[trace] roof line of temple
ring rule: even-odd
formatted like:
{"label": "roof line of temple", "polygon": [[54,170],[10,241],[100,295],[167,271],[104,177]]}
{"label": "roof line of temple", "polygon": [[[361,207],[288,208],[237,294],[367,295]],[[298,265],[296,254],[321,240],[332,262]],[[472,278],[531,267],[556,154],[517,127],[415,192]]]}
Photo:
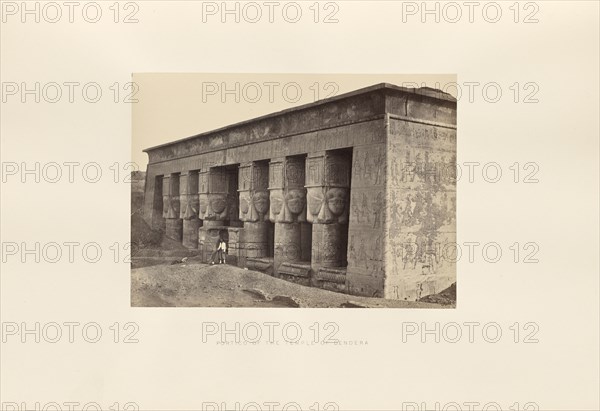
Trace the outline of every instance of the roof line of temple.
{"label": "roof line of temple", "polygon": [[144,149],[143,152],[148,152],[160,148],[180,143],[189,140],[241,126],[262,120],[277,117],[289,113],[303,110],[307,108],[314,107],[336,101],[382,89],[388,89],[432,98],[454,102],[458,101],[453,96],[440,90],[428,87],[412,88],[403,87],[387,83],[381,83],[374,85],[359,89],[346,93],[309,103],[275,112],[261,116],[231,124],[226,126],[158,145]]}

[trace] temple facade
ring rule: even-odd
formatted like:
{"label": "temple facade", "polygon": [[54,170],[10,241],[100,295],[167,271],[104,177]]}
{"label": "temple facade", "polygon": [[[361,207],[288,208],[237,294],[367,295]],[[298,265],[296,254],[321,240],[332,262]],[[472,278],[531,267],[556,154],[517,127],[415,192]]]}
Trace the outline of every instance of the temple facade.
{"label": "temple facade", "polygon": [[431,88],[410,89],[387,84],[380,84],[335,97],[271,114],[144,150],[149,155],[144,196],[144,217],[147,223],[188,248],[196,249],[204,262],[209,262],[219,237],[224,237],[229,244],[228,263],[260,271],[293,282],[350,294],[406,300],[414,300],[441,291],[456,281],[456,100],[448,94]]}

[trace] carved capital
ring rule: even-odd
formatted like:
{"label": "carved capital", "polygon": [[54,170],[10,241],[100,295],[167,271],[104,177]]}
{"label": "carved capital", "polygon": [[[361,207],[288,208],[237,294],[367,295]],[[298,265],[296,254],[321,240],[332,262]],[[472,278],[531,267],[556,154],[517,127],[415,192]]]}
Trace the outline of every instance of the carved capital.
{"label": "carved capital", "polygon": [[180,206],[179,183],[179,175],[175,174],[171,174],[171,175],[163,177],[163,218],[170,219],[176,219],[180,218]]}
{"label": "carved capital", "polygon": [[200,219],[205,220],[221,221],[231,219],[231,197],[228,192],[229,188],[229,174],[224,171],[211,169],[207,171],[200,171],[198,179],[198,215]]}
{"label": "carved capital", "polygon": [[270,184],[269,188],[270,196],[270,213],[269,217],[272,222],[282,222],[289,223],[306,221],[306,190],[304,186],[305,177],[303,159],[299,158],[285,158],[278,160],[273,160],[270,164]]}
{"label": "carved capital", "polygon": [[332,223],[344,223],[348,222],[349,208],[349,191],[347,188],[335,187],[312,187],[307,189],[307,203],[308,207],[307,220],[312,223],[321,223],[325,224]]}
{"label": "carved capital", "polygon": [[181,174],[179,183],[180,187],[180,218],[187,220],[197,219],[199,212],[198,183],[198,171],[189,171]]}
{"label": "carved capital", "polygon": [[240,166],[239,171],[238,183],[239,187],[239,217],[241,221],[251,222],[268,221],[269,215],[268,169],[268,165],[264,164],[260,164],[252,162]]}
{"label": "carved capital", "polygon": [[310,154],[306,162],[307,211],[307,218],[308,222],[325,224],[334,223],[344,223],[348,222],[349,204],[350,162],[348,157],[342,154],[321,152]]}

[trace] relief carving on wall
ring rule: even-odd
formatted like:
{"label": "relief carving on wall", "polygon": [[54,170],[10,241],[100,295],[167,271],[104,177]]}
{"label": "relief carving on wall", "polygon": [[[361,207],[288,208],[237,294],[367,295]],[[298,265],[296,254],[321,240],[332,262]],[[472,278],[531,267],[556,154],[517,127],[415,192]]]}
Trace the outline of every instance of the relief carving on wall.
{"label": "relief carving on wall", "polygon": [[385,182],[384,176],[386,171],[386,166],[385,162],[386,156],[383,144],[378,146],[366,147],[362,147],[359,149],[355,149],[353,161],[352,172],[353,184],[357,184],[363,186],[383,185]]}
{"label": "relief carving on wall", "polygon": [[365,236],[363,232],[351,233],[348,244],[348,258],[349,266],[358,268],[362,268],[366,270],[371,271],[371,275],[375,275],[377,271],[381,270],[384,264],[383,260],[384,250],[383,238],[382,235],[378,235],[374,236],[370,235]]}
{"label": "relief carving on wall", "polygon": [[457,171],[456,155],[453,153],[435,151],[426,147],[415,149],[403,149],[401,145],[395,144],[390,145],[390,177],[392,185],[397,186],[414,183],[421,183],[429,185],[439,185],[449,187],[455,187],[458,176]]}
{"label": "relief carving on wall", "polygon": [[389,229],[389,238],[393,264],[396,271],[414,271],[420,274],[434,274],[452,267],[453,261],[443,258],[442,251],[449,244],[448,240],[456,230],[456,201],[455,192],[449,191],[436,191],[434,186],[430,186],[401,195],[392,189],[390,194]]}

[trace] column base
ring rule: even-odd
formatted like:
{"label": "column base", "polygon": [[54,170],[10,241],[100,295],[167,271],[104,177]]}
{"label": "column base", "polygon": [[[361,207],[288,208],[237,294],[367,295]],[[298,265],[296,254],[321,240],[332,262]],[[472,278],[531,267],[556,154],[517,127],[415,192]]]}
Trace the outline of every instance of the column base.
{"label": "column base", "polygon": [[187,248],[194,249],[198,249],[198,230],[201,225],[201,221],[198,219],[191,219],[189,220],[183,220],[183,237],[182,244]]}
{"label": "column base", "polygon": [[176,218],[178,219],[166,219],[165,228],[165,235],[166,237],[179,242],[182,242],[183,232],[183,220]]}
{"label": "column base", "polygon": [[269,222],[244,222],[244,228],[240,232],[240,247],[242,250],[240,257],[240,266],[246,267],[246,258],[265,258],[269,256],[268,247]]}
{"label": "column base", "polygon": [[331,224],[313,224],[312,229],[312,244],[311,265],[315,273],[321,268],[335,268],[344,266],[346,261],[346,248],[347,240],[345,232],[345,226],[337,223]]}
{"label": "column base", "polygon": [[198,229],[198,245],[202,262],[206,263],[210,263],[212,255],[216,251],[219,238],[220,235],[227,233],[228,227],[219,225],[223,223],[219,221],[211,221],[203,220],[203,226]]}
{"label": "column base", "polygon": [[300,261],[302,256],[301,243],[301,223],[275,223],[274,256],[274,272],[276,276],[279,274],[279,268],[282,263],[287,262],[291,263]]}

